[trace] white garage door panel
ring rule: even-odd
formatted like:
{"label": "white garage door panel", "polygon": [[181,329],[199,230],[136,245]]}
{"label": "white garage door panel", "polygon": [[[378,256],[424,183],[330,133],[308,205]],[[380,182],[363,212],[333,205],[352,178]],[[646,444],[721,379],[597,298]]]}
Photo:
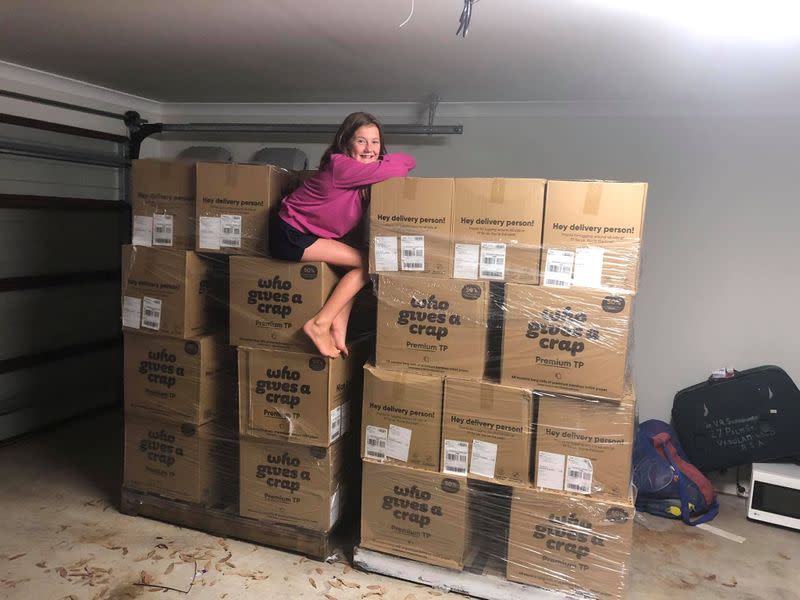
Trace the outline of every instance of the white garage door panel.
{"label": "white garage door panel", "polygon": [[0,360],[9,359],[72,345],[107,339],[120,332],[120,286],[118,282],[103,283],[23,290],[0,293],[0,350]]}
{"label": "white garage door panel", "polygon": [[7,209],[0,211],[0,279],[6,278],[104,270],[116,270],[120,268],[121,255],[118,249],[123,242],[122,231],[128,214],[110,210],[100,211],[67,211]]}
{"label": "white garage door panel", "polygon": [[7,194],[36,195],[45,195],[61,197],[90,198],[104,200],[117,200],[119,196],[119,171],[115,168],[79,164],[60,161],[23,157],[5,154],[0,154],[0,192]]}
{"label": "white garage door panel", "polygon": [[84,406],[83,396],[97,389],[106,391],[109,401],[115,399],[120,384],[119,369],[122,358],[122,350],[118,347],[101,351],[82,354],[45,364],[0,374],[0,417],[32,408],[38,407],[44,416],[58,409],[60,405],[73,405],[77,408]]}

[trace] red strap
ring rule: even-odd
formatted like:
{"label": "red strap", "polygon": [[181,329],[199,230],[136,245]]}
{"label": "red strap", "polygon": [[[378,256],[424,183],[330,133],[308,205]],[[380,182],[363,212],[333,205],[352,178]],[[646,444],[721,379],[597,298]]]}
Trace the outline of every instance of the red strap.
{"label": "red strap", "polygon": [[714,500],[715,494],[713,487],[710,482],[695,466],[681,458],[671,441],[669,433],[663,432],[653,436],[653,442],[656,450],[664,457],[664,451],[668,452],[672,460],[678,467],[680,471],[697,485],[707,504],[711,505]]}

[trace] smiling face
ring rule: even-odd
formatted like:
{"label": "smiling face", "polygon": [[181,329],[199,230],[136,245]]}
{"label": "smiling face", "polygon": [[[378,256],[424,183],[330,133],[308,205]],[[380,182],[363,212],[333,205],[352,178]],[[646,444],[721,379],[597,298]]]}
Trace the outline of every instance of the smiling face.
{"label": "smiling face", "polygon": [[377,161],[380,155],[381,145],[380,133],[378,127],[374,125],[364,125],[357,129],[350,141],[349,148],[349,155],[360,162],[367,164]]}

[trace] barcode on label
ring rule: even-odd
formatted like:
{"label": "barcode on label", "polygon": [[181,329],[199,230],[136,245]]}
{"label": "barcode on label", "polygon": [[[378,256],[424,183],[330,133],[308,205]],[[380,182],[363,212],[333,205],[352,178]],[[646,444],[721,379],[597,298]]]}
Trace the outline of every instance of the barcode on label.
{"label": "barcode on label", "polygon": [[382,439],[370,438],[367,441],[368,445],[373,446],[377,446],[380,448],[385,448],[386,444],[386,441]]}
{"label": "barcode on label", "polygon": [[567,488],[571,490],[583,492],[589,492],[590,490],[589,485],[584,483],[567,483]]}
{"label": "barcode on label", "polygon": [[483,256],[481,262],[485,265],[493,265],[502,266],[505,262],[505,258],[501,256]]}
{"label": "barcode on label", "polygon": [[466,463],[468,457],[464,454],[458,453],[446,453],[446,457],[448,461],[461,462]]}
{"label": "barcode on label", "polygon": [[577,478],[585,480],[591,480],[592,474],[585,471],[571,469],[567,472],[570,477]]}
{"label": "barcode on label", "polygon": [[556,263],[552,264],[548,264],[546,270],[550,272],[557,273],[571,273],[572,269],[572,265],[568,264],[561,264]]}
{"label": "barcode on label", "polygon": [[486,278],[502,278],[503,276],[503,271],[499,271],[485,270],[485,269],[481,271],[483,277]]}
{"label": "barcode on label", "polygon": [[406,248],[403,252],[404,257],[411,258],[418,258],[423,256],[424,252],[422,249]]}
{"label": "barcode on label", "polygon": [[227,227],[223,227],[223,234],[228,235],[239,235],[241,230],[237,227],[225,226]]}
{"label": "barcode on label", "polygon": [[562,287],[566,288],[570,287],[569,282],[561,280],[555,279],[545,279],[545,285],[552,287]]}
{"label": "barcode on label", "polygon": [[379,452],[374,450],[368,449],[366,453],[367,455],[368,456],[374,458],[381,459],[385,458],[385,454],[383,452]]}
{"label": "barcode on label", "polygon": [[412,261],[414,262],[404,262],[405,270],[422,270],[424,266],[424,263],[420,262]]}

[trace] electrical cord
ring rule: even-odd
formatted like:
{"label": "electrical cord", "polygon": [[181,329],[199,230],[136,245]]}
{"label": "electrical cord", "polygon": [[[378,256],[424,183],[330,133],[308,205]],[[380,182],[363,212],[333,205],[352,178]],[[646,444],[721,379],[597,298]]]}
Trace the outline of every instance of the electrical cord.
{"label": "electrical cord", "polygon": [[455,36],[466,37],[471,22],[472,14],[472,6],[481,0],[464,0],[464,6],[459,21],[459,26]]}

